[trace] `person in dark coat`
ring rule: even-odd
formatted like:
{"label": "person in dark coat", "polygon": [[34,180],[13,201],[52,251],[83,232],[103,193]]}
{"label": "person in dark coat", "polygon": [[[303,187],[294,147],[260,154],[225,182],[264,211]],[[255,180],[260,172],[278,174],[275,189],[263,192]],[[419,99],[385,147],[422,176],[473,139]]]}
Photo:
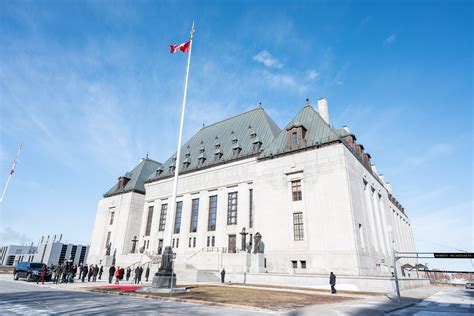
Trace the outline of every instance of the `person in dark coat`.
{"label": "person in dark coat", "polygon": [[131,269],[129,266],[126,270],[126,281],[130,281],[129,280],[131,273]]}
{"label": "person in dark coat", "polygon": [[120,271],[120,280],[124,280],[123,279],[125,275],[125,271],[124,268],[121,268]]}
{"label": "person in dark coat", "polygon": [[330,274],[329,284],[331,285],[331,294],[335,294],[336,292],[335,286],[336,284],[336,277],[333,273],[332,271]]}
{"label": "person in dark coat", "polygon": [[97,264],[96,264],[93,271],[93,278],[92,276],[93,282],[96,282],[98,273],[99,273],[99,268]]}
{"label": "person in dark coat", "polygon": [[149,266],[148,266],[145,272],[145,276],[146,282],[148,282],[149,274],[150,274],[150,270]]}
{"label": "person in dark coat", "polygon": [[91,279],[94,271],[94,265],[92,265],[89,267],[88,276],[88,281],[89,283]]}
{"label": "person in dark coat", "polygon": [[225,273],[226,273],[224,268],[223,268],[220,274],[221,274],[221,283],[225,283]]}
{"label": "person in dark coat", "polygon": [[83,265],[82,268],[82,276],[81,281],[84,282],[85,282],[85,278],[88,272],[88,268],[87,263]]}
{"label": "person in dark coat", "polygon": [[78,267],[79,275],[78,280],[80,280],[82,276],[82,262],[81,262]]}
{"label": "person in dark coat", "polygon": [[98,279],[101,280],[101,278],[103,271],[103,266],[101,265],[99,272]]}
{"label": "person in dark coat", "polygon": [[134,283],[137,284],[138,284],[140,268],[138,265],[135,269],[134,274],[135,274],[134,277]]}
{"label": "person in dark coat", "polygon": [[138,280],[138,284],[141,283],[141,280],[143,272],[143,267],[140,266],[139,269]]}
{"label": "person in dark coat", "polygon": [[115,273],[116,269],[114,265],[112,265],[109,269],[109,284],[111,284]]}

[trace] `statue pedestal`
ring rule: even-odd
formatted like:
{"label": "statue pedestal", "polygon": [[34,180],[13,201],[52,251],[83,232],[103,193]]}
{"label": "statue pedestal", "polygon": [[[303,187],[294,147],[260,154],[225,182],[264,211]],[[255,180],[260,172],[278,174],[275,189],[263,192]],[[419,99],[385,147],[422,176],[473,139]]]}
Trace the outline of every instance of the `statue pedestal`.
{"label": "statue pedestal", "polygon": [[251,260],[250,273],[262,273],[266,272],[266,270],[264,266],[264,255],[263,253],[259,253],[255,254],[252,253],[251,256]]}
{"label": "statue pedestal", "polygon": [[152,282],[152,287],[155,288],[168,288],[168,289],[172,287],[175,288],[176,286],[176,274],[172,272],[172,270],[165,269],[161,270],[161,268],[155,275]]}
{"label": "statue pedestal", "polygon": [[113,260],[113,256],[111,255],[106,255],[104,259],[104,266],[109,267],[107,266],[112,266]]}

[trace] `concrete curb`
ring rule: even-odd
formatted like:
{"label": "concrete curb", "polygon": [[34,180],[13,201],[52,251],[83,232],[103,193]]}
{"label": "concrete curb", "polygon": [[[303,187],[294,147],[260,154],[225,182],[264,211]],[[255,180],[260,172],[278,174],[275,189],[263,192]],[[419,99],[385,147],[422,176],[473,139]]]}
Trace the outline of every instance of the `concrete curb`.
{"label": "concrete curb", "polygon": [[390,309],[391,310],[384,311],[384,313],[390,313],[400,310],[411,307],[415,305],[421,301],[420,299],[418,302],[408,303],[410,304],[405,305]]}

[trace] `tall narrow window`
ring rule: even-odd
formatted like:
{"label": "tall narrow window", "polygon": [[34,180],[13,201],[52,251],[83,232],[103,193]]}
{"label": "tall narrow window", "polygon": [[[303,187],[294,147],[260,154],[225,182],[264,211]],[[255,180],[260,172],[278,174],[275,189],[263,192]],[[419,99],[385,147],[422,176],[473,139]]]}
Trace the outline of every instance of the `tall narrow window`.
{"label": "tall narrow window", "polygon": [[210,247],[210,236],[207,236],[207,247]]}
{"label": "tall narrow window", "polygon": [[253,189],[249,189],[249,228],[253,228]]}
{"label": "tall narrow window", "polygon": [[293,132],[292,134],[293,144],[297,145],[298,143],[298,134],[297,132]]}
{"label": "tall narrow window", "polygon": [[303,216],[302,212],[298,212],[293,214],[294,235],[294,240],[296,241],[300,241],[304,240],[303,221]]}
{"label": "tall narrow window", "polygon": [[214,195],[209,197],[209,208],[208,227],[208,231],[215,231],[216,227],[217,204],[217,195]]}
{"label": "tall narrow window", "polygon": [[158,251],[157,251],[159,255],[161,255],[163,248],[163,239],[159,239],[158,242]]}
{"label": "tall narrow window", "polygon": [[161,207],[160,217],[159,226],[159,231],[164,231],[165,229],[166,220],[167,208],[167,204],[162,204]]}
{"label": "tall narrow window", "polygon": [[199,200],[198,198],[192,200],[191,222],[190,228],[190,232],[196,232],[197,230],[198,220],[199,204]]}
{"label": "tall narrow window", "polygon": [[291,182],[292,184],[292,197],[293,201],[298,201],[302,200],[301,182],[301,180],[296,180]]}
{"label": "tall narrow window", "polygon": [[152,220],[153,216],[154,206],[149,206],[148,214],[147,219],[145,232],[145,236],[150,236]]}
{"label": "tall narrow window", "polygon": [[[180,232],[181,223],[182,209],[183,202],[181,201],[176,203],[176,215],[175,219],[174,232],[175,234],[179,234]],[[179,243],[179,242],[180,241],[176,242]],[[179,245],[175,246],[178,247],[178,246]]]}
{"label": "tall narrow window", "polygon": [[114,221],[114,217],[115,213],[114,211],[111,211],[110,216],[110,220],[109,225],[112,225]]}
{"label": "tall narrow window", "polygon": [[215,236],[212,236],[211,239],[211,246],[214,247],[215,247]]}
{"label": "tall narrow window", "polygon": [[237,224],[237,200],[238,192],[232,192],[228,194],[228,206],[227,221],[227,225],[233,225]]}
{"label": "tall narrow window", "polygon": [[106,243],[106,245],[107,247],[110,242],[111,237],[111,233],[110,230],[107,234]]}

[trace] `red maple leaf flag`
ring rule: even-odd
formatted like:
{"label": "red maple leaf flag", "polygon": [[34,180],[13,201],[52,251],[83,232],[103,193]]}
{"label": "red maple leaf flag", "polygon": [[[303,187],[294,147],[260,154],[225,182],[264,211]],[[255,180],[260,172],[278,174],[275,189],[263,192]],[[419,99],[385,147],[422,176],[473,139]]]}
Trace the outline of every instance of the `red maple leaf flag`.
{"label": "red maple leaf flag", "polygon": [[177,52],[178,51],[180,51],[184,53],[189,53],[191,42],[192,41],[190,41],[177,45],[170,45],[170,53],[173,54]]}

